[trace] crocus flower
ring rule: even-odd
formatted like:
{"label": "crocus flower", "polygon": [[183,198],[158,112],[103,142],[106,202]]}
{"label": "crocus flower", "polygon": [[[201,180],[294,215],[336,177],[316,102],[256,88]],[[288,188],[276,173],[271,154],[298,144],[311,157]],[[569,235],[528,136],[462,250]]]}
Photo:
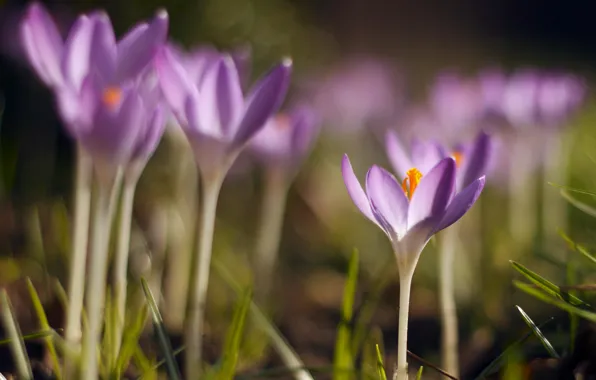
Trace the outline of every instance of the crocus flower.
{"label": "crocus flower", "polygon": [[254,86],[245,98],[242,92],[239,74],[231,56],[220,54],[215,63],[206,65],[204,73],[192,79],[182,62],[165,47],[157,55],[156,64],[163,93],[172,111],[185,132],[193,148],[198,165],[203,174],[210,175],[227,170],[243,147],[264,125],[270,116],[279,108],[287,90],[292,61],[287,60],[273,69]]}
{"label": "crocus flower", "polygon": [[308,152],[313,144],[318,132],[318,119],[313,110],[307,106],[299,106],[285,113],[280,113],[270,118],[263,129],[253,137],[250,143],[251,150],[263,165],[268,166],[277,166],[281,167],[292,168],[301,162]]}
{"label": "crocus flower", "polygon": [[449,150],[435,141],[425,141],[413,140],[409,154],[404,148],[397,135],[394,131],[388,131],[386,137],[386,149],[388,157],[396,173],[406,173],[410,168],[415,167],[424,175],[442,159],[450,156],[454,158],[457,170],[456,179],[456,185],[458,189],[462,189],[470,184],[479,177],[485,175],[491,159],[492,147],[491,139],[488,134],[481,132],[471,144],[458,144],[455,149]]}

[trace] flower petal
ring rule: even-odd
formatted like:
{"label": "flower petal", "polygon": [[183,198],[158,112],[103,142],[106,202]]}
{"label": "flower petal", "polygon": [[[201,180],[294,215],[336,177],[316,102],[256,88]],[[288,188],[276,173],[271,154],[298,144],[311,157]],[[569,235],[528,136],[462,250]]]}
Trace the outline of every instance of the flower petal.
{"label": "flower petal", "polygon": [[293,124],[293,128],[291,142],[291,155],[298,160],[304,157],[313,145],[319,131],[319,121],[317,116],[312,108],[306,106],[302,106],[294,109],[291,113],[290,117]]}
{"label": "flower petal", "polygon": [[143,23],[130,30],[117,45],[118,57],[118,69],[117,77],[119,81],[133,78],[141,72],[144,68],[148,66],[160,46],[164,44],[166,39],[168,27],[168,13],[163,9],[158,11],[153,21],[149,24]]}
{"label": "flower petal", "polygon": [[142,133],[138,136],[136,149],[133,155],[133,159],[143,161],[147,161],[155,151],[161,139],[165,129],[165,112],[164,107],[157,106],[153,111]]}
{"label": "flower petal", "polygon": [[385,142],[386,150],[389,160],[393,167],[393,169],[400,178],[403,178],[407,171],[414,166],[408,155],[404,149],[396,133],[391,130],[387,132]]}
{"label": "flower petal", "polygon": [[199,90],[201,102],[201,112],[199,115],[202,127],[209,129],[218,129],[214,136],[227,136],[231,139],[235,133],[243,111],[244,101],[237,70],[231,57],[227,56],[223,56],[216,63],[208,68]]}
{"label": "flower petal", "polygon": [[433,219],[442,216],[453,195],[455,182],[456,168],[454,159],[449,157],[442,160],[424,176],[422,178],[411,199],[408,212],[408,229],[429,218]]}
{"label": "flower petal", "polygon": [[188,123],[185,116],[185,104],[187,97],[191,95],[198,96],[198,91],[194,85],[189,79],[188,75],[181,63],[177,60],[169,49],[165,47],[159,50],[156,56],[156,68],[158,75],[160,86],[165,97],[169,105],[180,124],[184,125]]}
{"label": "flower petal", "polygon": [[378,222],[373,214],[368,198],[354,173],[349,159],[347,155],[344,155],[342,162],[342,176],[349,195],[356,206],[367,218],[379,226]]}
{"label": "flower petal", "polygon": [[291,60],[287,59],[272,70],[254,86],[246,101],[246,109],[237,131],[235,138],[235,145],[239,147],[244,145],[252,136],[262,128],[267,120],[279,107],[285,97],[289,84],[291,70],[292,64]]}
{"label": "flower petal", "polygon": [[458,184],[458,188],[463,189],[477,179],[486,174],[491,154],[491,139],[489,135],[483,132],[481,132],[476,139],[470,151],[469,157],[464,157],[464,167],[462,168],[463,176],[461,183]]}
{"label": "flower petal", "polygon": [[99,89],[96,81],[94,75],[90,74],[85,77],[79,91],[69,86],[62,86],[57,88],[56,95],[58,111],[66,128],[73,138],[78,139],[91,128],[93,118],[98,102]]}
{"label": "flower petal", "polygon": [[87,16],[83,15],[79,17],[70,31],[65,46],[65,50],[62,65],[63,72],[69,84],[76,90],[80,89],[84,79],[89,72],[91,52],[91,42],[93,37],[95,20],[89,19]]}
{"label": "flower petal", "polygon": [[412,153],[411,155],[413,167],[415,167],[423,174],[428,173],[440,160],[444,158],[442,154],[440,144],[433,141],[425,141],[415,140],[412,141]]}
{"label": "flower petal", "polygon": [[98,73],[102,81],[107,84],[112,84],[115,75],[117,54],[116,40],[111,22],[107,14],[103,13],[99,13],[95,18],[94,29],[92,40],[90,61],[92,66]]}
{"label": "flower petal", "polygon": [[387,171],[375,165],[370,169],[366,178],[366,193],[371,204],[389,225],[392,231],[397,234],[398,239],[402,237],[405,233],[407,228],[408,200],[396,179]]}
{"label": "flower petal", "polygon": [[433,233],[436,233],[448,227],[460,219],[474,204],[480,195],[484,187],[485,182],[485,178],[484,176],[477,179],[456,195],[448,206],[444,215],[439,223],[435,228]]}
{"label": "flower petal", "polygon": [[24,19],[21,25],[21,37],[28,60],[44,83],[49,86],[62,85],[63,79],[60,63],[63,52],[63,44],[62,39],[56,25],[47,11],[44,6],[39,3],[33,3],[28,9]]}

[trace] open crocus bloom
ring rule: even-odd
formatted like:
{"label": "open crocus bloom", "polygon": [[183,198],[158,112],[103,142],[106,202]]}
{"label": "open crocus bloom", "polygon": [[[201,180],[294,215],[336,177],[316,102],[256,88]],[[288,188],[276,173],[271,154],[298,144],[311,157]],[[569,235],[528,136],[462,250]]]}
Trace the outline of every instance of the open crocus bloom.
{"label": "open crocus bloom", "polygon": [[354,173],[347,154],[342,160],[342,174],[348,193],[359,210],[369,219],[380,227],[390,239],[397,259],[399,271],[413,271],[422,250],[433,235],[459,220],[472,206],[479,196],[484,186],[485,180],[484,176],[476,179],[460,192],[455,191],[456,161],[450,157],[442,159],[424,175],[415,168],[409,170],[402,185],[389,172],[375,165],[366,173],[365,192]]}
{"label": "open crocus bloom", "polygon": [[264,125],[268,119],[279,107],[285,96],[288,87],[292,61],[287,60],[274,68],[258,82],[254,85],[246,97],[243,94],[238,70],[231,56],[221,53],[214,62],[205,65],[204,73],[192,77],[183,63],[165,47],[157,54],[156,65],[162,90],[167,101],[179,123],[185,132],[193,148],[199,169],[205,174],[210,175],[227,170],[243,147]]}
{"label": "open crocus bloom", "polygon": [[492,145],[490,136],[483,132],[479,133],[475,140],[471,143],[467,144],[461,144],[454,149],[449,150],[440,144],[434,141],[426,141],[422,142],[417,140],[412,141],[410,153],[408,154],[394,131],[388,131],[386,137],[386,151],[389,159],[396,173],[406,173],[410,168],[415,167],[424,175],[435,166],[438,161],[446,157],[453,157],[456,163],[456,188],[460,190],[467,186],[475,180],[486,173],[491,155]]}

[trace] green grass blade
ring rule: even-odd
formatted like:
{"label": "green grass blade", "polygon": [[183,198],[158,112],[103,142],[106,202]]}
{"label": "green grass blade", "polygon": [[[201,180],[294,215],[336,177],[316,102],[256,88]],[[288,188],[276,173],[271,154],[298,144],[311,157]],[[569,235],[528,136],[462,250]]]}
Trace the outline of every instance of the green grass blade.
{"label": "green grass blade", "polygon": [[335,344],[334,361],[334,367],[338,371],[334,371],[333,380],[347,380],[352,378],[350,371],[354,368],[354,359],[351,350],[351,326],[353,314],[353,308],[356,289],[357,286],[359,262],[358,251],[354,250],[349,263],[348,274],[344,290],[340,322],[338,326],[337,336]]}
{"label": "green grass blade", "polygon": [[139,368],[141,375],[138,379],[147,380],[158,380],[158,375],[157,366],[146,356],[139,345],[135,345],[134,350],[133,356],[132,358],[137,368]]}
{"label": "green grass blade", "polygon": [[[271,323],[263,311],[259,308],[257,304],[251,301],[250,306],[250,311],[252,316],[257,323],[267,334],[273,346],[288,369],[297,369],[291,373],[296,380],[314,380],[311,374],[304,368],[306,368],[296,353],[276,327]],[[233,276],[221,262],[214,258],[212,262],[212,266],[221,278],[240,296],[243,292],[242,288],[235,280]]]}
{"label": "green grass blade", "polygon": [[563,198],[568,201],[571,205],[590,216],[595,217],[596,217],[596,208],[587,204],[572,196],[569,191],[565,190],[561,190],[560,193]]}
{"label": "green grass blade", "polygon": [[129,363],[134,354],[135,350],[138,346],[139,337],[143,331],[148,315],[148,308],[147,304],[143,304],[140,311],[134,314],[133,320],[129,323],[127,323],[122,340],[122,344],[115,367],[115,377],[120,378],[128,366]]}
{"label": "green grass blade", "polygon": [[421,380],[422,378],[423,371],[424,367],[422,366],[420,366],[418,371],[417,372],[416,380]]}
{"label": "green grass blade", "polygon": [[377,361],[377,368],[379,380],[387,380],[386,372],[385,371],[383,361],[383,356],[380,349],[378,344],[376,345]]}
{"label": "green grass blade", "polygon": [[535,335],[539,340],[551,356],[551,357],[559,359],[560,357],[552,345],[544,335],[541,330],[537,327],[531,318],[525,312],[520,306],[516,305],[516,307],[527,325],[529,326]]}
{"label": "green grass blade", "polygon": [[4,325],[5,332],[11,340],[9,344],[15,363],[16,371],[20,379],[33,379],[32,369],[29,361],[27,355],[22,334],[21,333],[17,322],[15,318],[12,306],[5,288],[0,291],[0,302],[3,325]]}
{"label": "green grass blade", "polygon": [[[41,329],[48,331],[53,329],[50,326],[42,304],[38,294],[30,278],[26,279],[28,289]],[[52,370],[57,380],[62,380],[62,374],[59,360],[52,335],[43,339],[47,349],[53,366]]]}
{"label": "green grass blade", "polygon": [[250,304],[252,297],[252,292],[247,289],[235,309],[231,325],[227,333],[222,359],[221,366],[216,378],[219,380],[233,380],[238,360],[241,342],[247,315],[249,310]]}
{"label": "green grass blade", "polygon": [[551,282],[534,272],[522,265],[514,261],[510,261],[510,262],[514,269],[515,269],[525,277],[534,284],[550,295],[561,299],[573,305],[578,306],[591,307],[589,305],[577,297],[561,290],[560,287]]}
{"label": "green grass blade", "polygon": [[574,241],[567,235],[562,231],[559,231],[559,235],[564,239],[570,248],[571,249],[581,254],[591,262],[591,263],[596,264],[596,256],[589,252],[589,250],[585,247],[579,244]]}
{"label": "green grass blade", "polygon": [[[534,335],[533,331],[530,331],[509,346],[486,367],[484,369],[474,380],[482,380],[493,374],[500,369],[501,365],[505,364],[507,358],[529,338]],[[538,325],[538,328],[543,328],[549,323],[556,319],[552,317],[544,322]]]}
{"label": "green grass blade", "polygon": [[[569,352],[573,352],[575,345],[575,340],[579,326],[580,321],[578,316],[572,313],[568,313],[569,315]],[[566,277],[566,283],[568,286],[573,285],[578,283],[578,274],[577,265],[574,260],[569,259],[567,260]],[[575,296],[578,292],[574,290],[569,290],[570,294]]]}
{"label": "green grass blade", "polygon": [[383,340],[381,328],[376,327],[371,329],[364,342],[362,353],[361,362],[361,366],[364,377],[372,379],[376,379],[377,375],[377,355],[376,348],[377,344]]}
{"label": "green grass blade", "polygon": [[596,192],[591,191],[582,189],[574,188],[568,186],[564,186],[560,185],[550,182],[547,183],[552,186],[557,187],[563,191],[581,194],[587,195],[591,196],[596,197]]}
{"label": "green grass blade", "polygon": [[141,282],[142,288],[144,293],[152,316],[155,332],[166,363],[166,369],[170,380],[180,380],[181,376],[174,355],[162,318],[155,300],[146,280],[142,277]]}
{"label": "green grass blade", "polygon": [[528,284],[517,281],[514,281],[514,285],[519,289],[532,296],[542,301],[557,307],[561,309],[570,313],[573,313],[580,317],[588,320],[592,322],[596,322],[596,313],[583,309],[568,303],[561,299],[557,298],[538,289]]}
{"label": "green grass blade", "polygon": [[[41,331],[29,334],[22,337],[24,341],[31,340],[36,340],[45,338],[49,336],[53,336],[55,332],[52,330],[48,330],[44,331]],[[12,341],[11,337],[10,338],[4,339],[0,340],[0,346],[8,344],[10,344]]]}

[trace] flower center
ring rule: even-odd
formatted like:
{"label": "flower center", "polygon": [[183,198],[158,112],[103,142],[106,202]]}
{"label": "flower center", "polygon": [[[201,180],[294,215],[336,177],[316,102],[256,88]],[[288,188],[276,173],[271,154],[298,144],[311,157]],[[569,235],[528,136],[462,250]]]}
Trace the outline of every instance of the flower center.
{"label": "flower center", "polygon": [[402,183],[402,188],[408,199],[411,199],[423,175],[419,170],[415,168],[410,168],[407,172],[405,177]]}
{"label": "flower center", "polygon": [[120,88],[116,87],[107,87],[104,91],[102,95],[102,100],[107,107],[108,105],[108,108],[113,109],[117,107],[120,103],[122,96],[122,92]]}
{"label": "flower center", "polygon": [[279,130],[285,130],[289,128],[290,128],[290,117],[284,113],[280,113],[274,117],[275,127]]}
{"label": "flower center", "polygon": [[452,157],[454,158],[456,165],[456,166],[458,169],[461,165],[464,159],[464,155],[463,152],[459,151],[455,151],[452,153]]}

